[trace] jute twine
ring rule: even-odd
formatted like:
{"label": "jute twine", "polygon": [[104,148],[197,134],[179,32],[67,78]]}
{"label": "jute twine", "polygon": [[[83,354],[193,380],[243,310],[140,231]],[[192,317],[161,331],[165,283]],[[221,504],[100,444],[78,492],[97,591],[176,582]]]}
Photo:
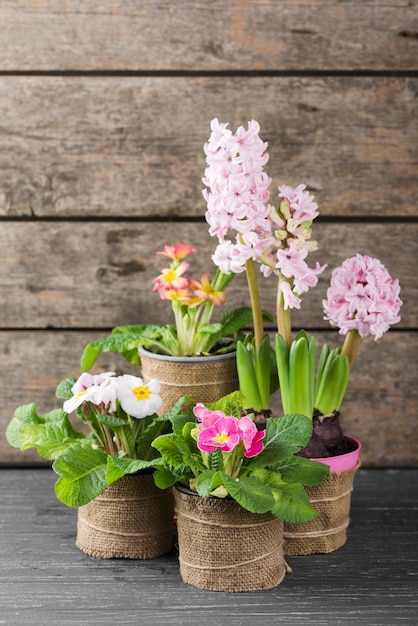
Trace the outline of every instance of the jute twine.
{"label": "jute twine", "polygon": [[181,397],[187,395],[191,396],[198,402],[206,403],[215,401],[239,388],[236,366],[236,360],[235,353],[231,354],[231,358],[217,361],[205,361],[205,357],[200,357],[199,362],[178,362],[157,360],[141,352],[142,374],[145,383],[154,378],[158,379],[161,385],[161,395],[163,402],[160,412],[161,415],[168,410]]}
{"label": "jute twine", "polygon": [[309,522],[297,524],[284,523],[284,555],[294,556],[333,552],[346,543],[351,501],[351,494],[353,487],[354,476],[361,463],[358,463],[355,468],[347,471],[333,473],[318,486],[306,488],[308,493],[312,507],[318,511],[318,516]]}
{"label": "jute twine", "polygon": [[169,552],[172,544],[174,503],[171,491],[157,489],[151,474],[139,474],[121,478],[88,504],[79,508],[76,546],[90,556],[103,559],[118,558],[141,559],[151,559]]}
{"label": "jute twine", "polygon": [[260,515],[248,512],[231,499],[204,498],[174,489],[175,504],[177,515],[180,571],[183,582],[210,591],[240,592],[275,588],[283,579],[286,572],[286,566],[283,556],[283,522],[269,513]]}

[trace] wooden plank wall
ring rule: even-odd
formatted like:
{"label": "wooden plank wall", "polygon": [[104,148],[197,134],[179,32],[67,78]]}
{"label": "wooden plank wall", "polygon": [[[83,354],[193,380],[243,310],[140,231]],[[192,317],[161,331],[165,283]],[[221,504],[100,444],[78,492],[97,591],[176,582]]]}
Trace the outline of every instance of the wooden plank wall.
{"label": "wooden plank wall", "polygon": [[[307,295],[293,325],[315,331],[320,339],[339,340],[322,319],[321,306],[331,269],[357,251],[379,257],[401,284],[404,303],[401,322],[379,342],[367,341],[356,364],[343,410],[344,427],[364,442],[363,466],[417,466],[417,389],[418,309],[417,284],[418,194],[417,173],[418,3],[413,0],[211,0],[153,1],[128,0],[3,0],[0,7],[0,336],[2,360],[0,383],[0,464],[39,463],[37,455],[10,449],[3,433],[16,405],[36,401],[41,412],[58,405],[53,395],[57,383],[67,375],[79,375],[79,357],[87,341],[106,335],[113,325],[169,321],[167,304],[151,293],[151,282],[161,264],[154,252],[167,243],[188,242],[199,248],[195,272],[209,268],[214,243],[207,234],[201,179],[205,165],[202,147],[209,134],[209,121],[216,116],[234,128],[254,118],[260,121],[262,138],[270,143],[268,169],[275,185],[307,183],[316,195],[322,213],[314,230],[321,246],[316,259],[329,265],[316,290]],[[231,305],[247,302],[246,284],[239,277],[228,298]],[[110,354],[99,361],[98,369],[124,368],[122,361]],[[273,285],[267,282],[261,287],[264,306],[273,309]]]}

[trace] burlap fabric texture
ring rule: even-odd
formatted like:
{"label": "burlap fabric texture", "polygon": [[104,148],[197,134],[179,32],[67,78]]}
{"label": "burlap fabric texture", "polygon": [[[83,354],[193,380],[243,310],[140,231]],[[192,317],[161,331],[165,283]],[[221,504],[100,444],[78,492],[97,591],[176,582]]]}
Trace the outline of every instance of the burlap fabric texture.
{"label": "burlap fabric texture", "polygon": [[196,401],[204,403],[213,402],[239,388],[236,366],[236,353],[214,357],[183,358],[183,360],[176,361],[174,357],[164,360],[156,358],[152,354],[141,349],[140,351],[142,368],[142,376],[145,383],[154,378],[158,379],[161,385],[161,396],[164,401],[160,411],[160,415],[166,412],[180,397],[188,395],[193,397]]}
{"label": "burlap fabric texture", "polygon": [[109,487],[91,502],[79,508],[76,545],[82,551],[90,556],[103,559],[117,558],[140,559],[151,559],[169,552],[172,546],[174,505],[172,490],[161,490],[157,488],[150,473],[125,476]]}
{"label": "burlap fabric texture", "polygon": [[183,582],[210,591],[239,592],[268,589],[275,587],[283,580],[286,572],[286,566],[283,556],[283,522],[269,513],[263,514],[256,514],[248,512],[231,499],[205,498],[175,488],[174,493],[177,516],[180,572]]}
{"label": "burlap fabric texture", "polygon": [[348,471],[331,473],[320,485],[306,488],[308,493],[312,507],[318,511],[318,516],[309,522],[297,524],[284,523],[284,554],[290,556],[298,556],[319,553],[330,553],[342,547],[346,542],[349,523],[350,508],[354,477],[360,463],[356,467]]}

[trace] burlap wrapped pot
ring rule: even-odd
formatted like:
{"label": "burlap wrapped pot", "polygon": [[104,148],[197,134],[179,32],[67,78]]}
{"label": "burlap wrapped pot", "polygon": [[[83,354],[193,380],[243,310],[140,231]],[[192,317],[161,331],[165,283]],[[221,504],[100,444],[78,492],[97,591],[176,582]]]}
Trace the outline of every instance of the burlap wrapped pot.
{"label": "burlap wrapped pot", "polygon": [[169,552],[172,547],[174,503],[171,490],[161,490],[157,488],[151,474],[137,474],[122,477],[89,503],[79,508],[78,513],[77,535],[76,544],[79,549],[90,556],[103,559],[117,558],[140,559],[151,559]]}
{"label": "burlap wrapped pot", "polygon": [[145,383],[154,378],[158,379],[161,385],[161,396],[163,403],[159,413],[164,414],[181,396],[191,396],[198,402],[206,403],[215,402],[220,398],[239,389],[236,365],[236,352],[221,355],[190,357],[174,357],[152,353],[140,347],[139,352],[141,358],[142,374]]}
{"label": "burlap wrapped pot", "polygon": [[284,523],[284,554],[288,556],[299,556],[320,553],[331,553],[346,544],[350,515],[351,495],[355,473],[360,465],[358,461],[356,466],[352,469],[340,472],[332,472],[320,485],[306,488],[312,507],[318,511],[318,516],[309,522],[296,524]]}
{"label": "burlap wrapped pot", "polygon": [[241,507],[234,499],[203,498],[181,487],[175,487],[174,493],[177,516],[180,572],[183,582],[210,591],[241,592],[274,588],[283,580],[286,572],[286,566],[283,556],[283,522],[269,513],[263,514],[250,513]]}

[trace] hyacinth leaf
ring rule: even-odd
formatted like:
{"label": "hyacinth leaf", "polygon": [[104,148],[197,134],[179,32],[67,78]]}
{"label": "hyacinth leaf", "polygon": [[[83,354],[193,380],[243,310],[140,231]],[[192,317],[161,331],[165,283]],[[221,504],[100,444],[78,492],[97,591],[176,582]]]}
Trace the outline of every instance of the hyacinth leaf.
{"label": "hyacinth leaf", "polygon": [[260,346],[256,359],[255,369],[257,384],[259,392],[262,409],[268,409],[270,402],[270,344],[268,335],[265,335],[262,340]]}
{"label": "hyacinth leaf", "polygon": [[276,334],[276,360],[282,404],[285,414],[291,414],[289,390],[289,351],[285,340],[280,334]]}
{"label": "hyacinth leaf", "polygon": [[289,387],[290,407],[292,412],[297,412],[312,418],[313,414],[313,398],[310,393],[311,389],[311,374],[310,364],[309,345],[305,337],[301,337],[292,342],[289,353]]}
{"label": "hyacinth leaf", "polygon": [[237,369],[240,389],[248,401],[248,406],[257,410],[262,410],[263,408],[258,388],[255,369],[255,359],[254,348],[251,343],[245,346],[240,340],[237,345]]}
{"label": "hyacinth leaf", "polygon": [[325,366],[328,359],[330,352],[330,348],[329,346],[326,342],[322,347],[319,358],[318,363],[316,376],[317,384],[318,387],[319,382],[322,378]]}
{"label": "hyacinth leaf", "polygon": [[55,491],[57,498],[65,504],[72,507],[78,507],[88,503],[96,497],[108,486],[106,481],[107,461],[107,455],[99,449],[94,449],[90,446],[74,445],[67,449],[65,453],[58,458],[53,465],[53,469],[60,477],[55,486]]}
{"label": "hyacinth leaf", "polygon": [[315,406],[322,414],[327,415],[340,409],[348,385],[350,374],[350,366],[348,357],[342,357],[338,349],[335,349],[329,352],[328,357],[323,368],[321,377],[317,380],[318,388],[315,397]]}
{"label": "hyacinth leaf", "polygon": [[254,476],[246,477],[242,477],[236,480],[226,474],[222,474],[222,478],[223,484],[230,496],[236,500],[244,509],[254,513],[265,513],[271,510],[275,503],[271,488],[260,480]]}

